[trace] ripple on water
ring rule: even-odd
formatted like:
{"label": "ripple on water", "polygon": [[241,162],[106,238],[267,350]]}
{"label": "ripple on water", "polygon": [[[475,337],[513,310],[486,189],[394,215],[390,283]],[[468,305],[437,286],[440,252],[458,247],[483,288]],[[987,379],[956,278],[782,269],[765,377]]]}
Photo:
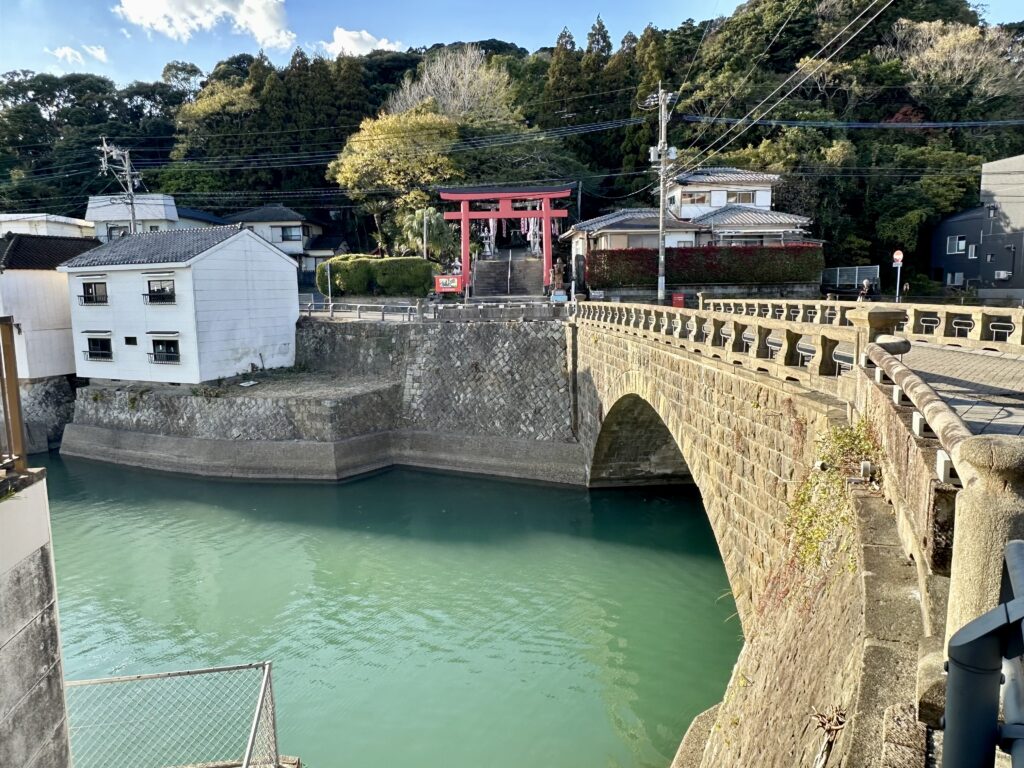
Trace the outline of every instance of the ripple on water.
{"label": "ripple on water", "polygon": [[189,479],[51,458],[48,467],[66,668],[70,679],[273,659],[281,746],[315,768],[339,765],[500,766],[664,766],[692,717],[720,698],[741,642],[725,575],[697,495],[680,490],[579,491],[398,470],[348,484],[252,484]]}

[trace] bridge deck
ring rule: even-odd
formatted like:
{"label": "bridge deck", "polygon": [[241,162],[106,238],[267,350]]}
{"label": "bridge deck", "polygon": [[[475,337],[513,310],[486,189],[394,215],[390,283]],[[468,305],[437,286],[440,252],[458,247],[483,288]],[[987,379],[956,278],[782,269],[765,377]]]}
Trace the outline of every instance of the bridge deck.
{"label": "bridge deck", "polygon": [[902,360],[920,376],[956,411],[974,434],[993,434],[1024,435],[1024,355],[983,351],[969,351],[915,341],[911,350]]}

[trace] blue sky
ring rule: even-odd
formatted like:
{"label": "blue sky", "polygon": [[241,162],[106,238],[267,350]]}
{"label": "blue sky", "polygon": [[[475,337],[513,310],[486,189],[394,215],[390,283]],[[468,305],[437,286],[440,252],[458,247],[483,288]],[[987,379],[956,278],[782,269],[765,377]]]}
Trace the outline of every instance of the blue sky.
{"label": "blue sky", "polygon": [[[0,0],[0,71],[23,69],[54,72],[87,71],[105,75],[122,84],[137,79],[158,79],[164,63],[175,58],[191,61],[208,71],[219,59],[238,52],[257,52],[262,46],[276,63],[285,63],[296,44],[312,52],[333,54],[342,49],[360,54],[374,47],[404,48],[441,42],[495,38],[513,42],[532,50],[552,43],[563,26],[567,26],[581,42],[598,12],[602,15],[616,43],[627,30],[639,33],[649,21],[660,27],[671,27],[690,17],[697,19],[730,14],[739,3],[734,0],[677,1],[655,0],[587,0],[517,0],[503,3],[492,0],[377,0],[341,3],[328,0]],[[991,22],[1019,21],[1024,15],[1017,0],[989,0],[985,16]]]}

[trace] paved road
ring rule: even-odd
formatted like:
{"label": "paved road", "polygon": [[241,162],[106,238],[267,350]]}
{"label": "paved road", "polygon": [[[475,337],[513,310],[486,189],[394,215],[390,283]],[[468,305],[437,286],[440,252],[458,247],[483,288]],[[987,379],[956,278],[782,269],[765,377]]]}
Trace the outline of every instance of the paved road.
{"label": "paved road", "polygon": [[1024,435],[1024,355],[979,351],[964,351],[936,345],[915,342],[911,351],[902,360],[918,374],[959,413],[969,428],[976,434],[999,434]]}

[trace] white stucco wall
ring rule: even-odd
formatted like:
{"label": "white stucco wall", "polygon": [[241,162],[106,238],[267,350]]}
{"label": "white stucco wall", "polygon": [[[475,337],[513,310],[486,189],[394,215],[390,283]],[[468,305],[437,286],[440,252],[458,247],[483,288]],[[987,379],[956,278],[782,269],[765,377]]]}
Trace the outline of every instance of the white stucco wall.
{"label": "white stucco wall", "polygon": [[[678,217],[684,219],[691,219],[718,209],[728,204],[728,191],[740,192],[751,191],[755,193],[754,203],[743,204],[770,210],[772,203],[772,190],[771,185],[737,184],[724,185],[703,184],[699,185],[687,185],[669,184],[667,191],[667,197],[675,199],[676,203],[669,208]],[[681,197],[682,193],[708,193],[711,197],[708,205],[681,205]]]}
{"label": "white stucco wall", "polygon": [[[171,268],[160,265],[148,265],[144,267],[111,267],[80,270],[69,274],[70,299],[75,365],[79,376],[94,378],[184,383],[199,383],[200,379],[194,316],[192,276],[188,267]],[[181,361],[180,365],[151,363],[147,354],[153,351],[151,332],[177,331]],[[86,330],[111,331],[113,361],[92,361],[85,359],[84,351],[88,349]],[[176,299],[175,304],[146,304],[143,295],[148,291],[148,280],[174,279]],[[84,282],[106,282],[109,301],[108,305],[80,305],[79,300]],[[125,344],[125,337],[136,337],[137,346]]]}
{"label": "white stucco wall", "polygon": [[192,264],[193,284],[202,380],[207,381],[248,371],[251,365],[269,368],[292,366],[295,359],[295,325],[299,315],[296,264],[250,232],[212,249]]}
{"label": "white stucco wall", "polygon": [[981,180],[981,202],[985,205],[994,204],[998,206],[997,215],[1003,228],[1015,230],[1024,229],[1024,197],[1020,194],[1024,184],[1024,154],[983,164]]}
{"label": "white stucco wall", "polygon": [[0,315],[11,315],[20,329],[15,331],[15,349],[17,358],[19,379],[34,379],[75,373],[75,368],[66,275],[50,270],[23,270],[9,269],[0,274]]}

